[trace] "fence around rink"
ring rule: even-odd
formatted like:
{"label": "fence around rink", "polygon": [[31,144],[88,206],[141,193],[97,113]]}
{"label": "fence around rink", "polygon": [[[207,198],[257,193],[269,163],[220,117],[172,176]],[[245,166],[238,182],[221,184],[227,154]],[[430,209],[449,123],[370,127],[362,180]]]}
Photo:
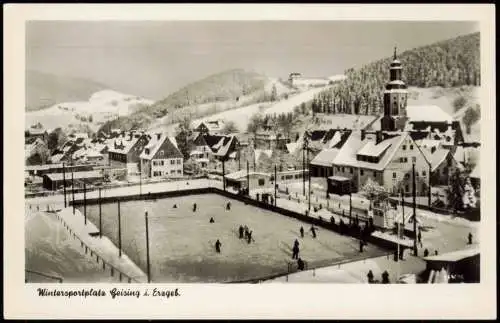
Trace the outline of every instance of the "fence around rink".
{"label": "fence around rink", "polygon": [[[240,201],[241,202],[273,212],[300,220],[307,223],[333,231],[337,233],[358,238],[359,232],[353,232],[347,229],[342,233],[339,223],[331,223],[329,219],[318,218],[277,206],[253,199],[247,196],[233,193],[214,187],[205,187],[205,188],[183,189],[185,190],[158,192],[139,195],[140,194],[106,197],[101,197],[101,204],[109,203],[143,200],[153,200],[170,197],[174,197],[190,195],[207,194],[216,194]],[[398,248],[396,243],[376,237],[370,235],[366,237],[366,241],[382,248],[394,251]],[[88,198],[86,201],[87,205],[95,205],[99,203],[99,198]],[[82,200],[69,201],[69,205],[82,206],[85,202]]]}
{"label": "fence around rink", "polygon": [[140,281],[133,277],[124,273],[114,266],[104,260],[104,258],[97,252],[89,246],[77,235],[75,233],[70,227],[58,213],[54,213],[57,217],[60,222],[62,223],[64,228],[68,230],[69,234],[74,238],[80,241],[81,248],[84,248],[86,256],[89,252],[92,259],[95,254],[97,263],[99,263],[99,259],[101,259],[103,267],[102,266],[103,270],[106,270],[106,266],[110,268],[110,273],[114,278],[115,271],[119,276],[119,281],[122,282],[122,277],[127,278],[127,282],[130,283],[134,282],[137,283],[141,283]]}

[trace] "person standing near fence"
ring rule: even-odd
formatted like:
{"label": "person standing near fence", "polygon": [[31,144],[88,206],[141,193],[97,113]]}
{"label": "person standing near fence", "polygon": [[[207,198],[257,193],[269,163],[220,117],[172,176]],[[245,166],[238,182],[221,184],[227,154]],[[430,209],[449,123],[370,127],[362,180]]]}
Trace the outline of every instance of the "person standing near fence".
{"label": "person standing near fence", "polygon": [[374,276],[372,270],[369,270],[368,275],[367,273],[368,283],[372,284],[370,283],[373,283],[373,280]]}
{"label": "person standing near fence", "polygon": [[303,270],[304,270],[305,265],[303,260],[299,257],[297,261],[298,269],[302,271]]}

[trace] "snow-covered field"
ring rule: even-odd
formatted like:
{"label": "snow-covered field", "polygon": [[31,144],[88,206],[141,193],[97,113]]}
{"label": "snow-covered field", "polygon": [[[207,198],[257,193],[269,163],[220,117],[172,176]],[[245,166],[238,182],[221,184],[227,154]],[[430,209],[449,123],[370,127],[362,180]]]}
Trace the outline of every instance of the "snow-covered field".
{"label": "snow-covered field", "polygon": [[[271,115],[276,113],[276,114],[292,112],[294,108],[302,103],[312,100],[315,95],[329,87],[318,88],[310,89],[292,96],[287,99],[274,104],[267,102],[253,104],[229,110],[193,120],[193,124],[202,121],[221,119],[225,121],[234,121],[240,132],[245,132],[249,121],[252,115],[259,113]],[[177,123],[165,125],[162,120],[158,120],[154,125],[150,127],[150,131],[162,130],[170,133],[174,133]],[[278,88],[282,87],[282,85],[276,87]]]}
{"label": "snow-covered field", "polygon": [[[63,278],[63,282],[73,282],[77,283],[88,282],[117,282],[117,276],[111,277],[108,271],[103,271],[102,266],[83,252],[79,243],[67,233],[62,224],[57,220],[53,214],[47,214],[42,212],[28,214],[25,223],[25,269],[45,274],[57,276]],[[28,282],[36,282],[55,283],[57,281],[35,274],[27,273]]]}
{"label": "snow-covered field", "polygon": [[330,88],[335,85],[331,85],[333,86],[328,86],[317,88],[310,89],[298,94],[293,96],[286,100],[281,101],[275,104],[269,108],[265,110],[264,114],[279,114],[292,112],[295,107],[300,105],[301,103],[311,101],[315,95],[325,90]]}
{"label": "snow-covered field", "polygon": [[[153,282],[222,282],[249,279],[286,272],[291,258],[291,248],[295,239],[300,241],[300,256],[311,265],[319,263],[327,264],[359,257],[358,243],[355,239],[337,234],[324,229],[319,229],[317,238],[313,239],[309,231],[310,225],[300,221],[231,200],[231,211],[226,211],[225,206],[229,199],[218,195],[209,194],[165,199],[154,201],[134,201],[121,203],[122,227],[122,240],[125,253],[145,271],[146,265],[145,242],[145,223],[144,212],[148,211],[149,216],[151,264],[152,278]],[[117,239],[117,204],[102,204],[103,231],[116,245]],[[237,228],[241,225],[247,225],[253,232],[252,236],[255,241],[250,244],[238,238]],[[87,207],[88,218],[96,224],[98,220],[98,206]],[[370,244],[362,255],[380,255],[384,251]],[[218,238],[222,244],[221,253],[217,254],[213,247]],[[305,238],[300,238],[299,231],[301,225],[305,230]],[[193,203],[197,203],[197,212],[192,211]],[[216,223],[208,223],[212,216]]]}
{"label": "snow-covered field", "polygon": [[39,122],[47,129],[53,129],[57,127],[65,127],[73,123],[80,123],[79,116],[87,117],[92,116],[93,122],[85,122],[92,128],[99,128],[98,123],[121,116],[125,116],[130,114],[138,107],[144,105],[151,105],[153,101],[147,99],[110,90],[104,90],[94,93],[87,101],[58,103],[49,108],[32,112],[26,112],[26,127]]}

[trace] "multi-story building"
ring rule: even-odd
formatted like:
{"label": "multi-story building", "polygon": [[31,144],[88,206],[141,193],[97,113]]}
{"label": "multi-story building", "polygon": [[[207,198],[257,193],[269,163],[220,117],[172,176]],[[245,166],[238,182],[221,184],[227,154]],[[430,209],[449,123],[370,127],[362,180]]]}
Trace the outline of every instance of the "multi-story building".
{"label": "multi-story building", "polygon": [[113,139],[112,146],[108,150],[109,165],[117,168],[126,168],[128,175],[136,174],[140,172],[140,156],[151,137],[144,133],[131,131],[127,133],[122,132],[120,136]]}
{"label": "multi-story building", "polygon": [[158,133],[152,136],[148,144],[144,148],[140,156],[142,175],[144,177],[156,178],[175,177],[179,177],[183,176],[183,155],[177,146],[175,139],[168,137],[166,134]]}

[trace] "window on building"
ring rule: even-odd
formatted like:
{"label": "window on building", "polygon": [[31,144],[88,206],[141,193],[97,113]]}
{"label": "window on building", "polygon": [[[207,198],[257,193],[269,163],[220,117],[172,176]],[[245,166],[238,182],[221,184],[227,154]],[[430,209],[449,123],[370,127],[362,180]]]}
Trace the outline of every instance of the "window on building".
{"label": "window on building", "polygon": [[411,145],[409,146],[410,150],[413,150],[413,145]]}
{"label": "window on building", "polygon": [[397,175],[396,176],[396,172],[393,172],[393,179],[395,179]]}
{"label": "window on building", "polygon": [[177,162],[178,165],[182,164],[181,163],[181,159],[178,159]]}
{"label": "window on building", "polygon": [[175,170],[171,170],[170,173],[171,174],[175,174]]}
{"label": "window on building", "polygon": [[264,186],[265,184],[265,180],[263,179],[258,179],[258,185],[260,186]]}
{"label": "window on building", "polygon": [[409,174],[405,174],[404,178],[405,176],[405,179],[409,179]]}
{"label": "window on building", "polygon": [[183,172],[181,170],[177,170],[177,173],[180,174]]}
{"label": "window on building", "polygon": [[353,174],[353,168],[351,166],[350,171],[350,173]]}
{"label": "window on building", "polygon": [[426,176],[426,171],[422,171],[422,176],[426,177],[424,176]]}
{"label": "window on building", "polygon": [[412,162],[415,163],[416,161],[416,157],[414,157],[416,156],[412,157]]}
{"label": "window on building", "polygon": [[405,187],[405,192],[409,192],[409,186],[408,183]]}
{"label": "window on building", "polygon": [[281,180],[284,180],[286,178],[283,176],[281,176]]}
{"label": "window on building", "polygon": [[364,172],[361,168],[360,173],[360,175],[363,176],[364,174]]}
{"label": "window on building", "polygon": [[342,172],[345,172],[345,168],[343,166],[342,168]]}
{"label": "window on building", "polygon": [[403,145],[402,148],[402,150],[406,150],[406,145]]}
{"label": "window on building", "polygon": [[162,157],[164,156],[164,151],[162,150],[159,151],[159,156]]}
{"label": "window on building", "polygon": [[174,165],[175,164],[175,160],[171,159],[170,162],[171,165]]}

